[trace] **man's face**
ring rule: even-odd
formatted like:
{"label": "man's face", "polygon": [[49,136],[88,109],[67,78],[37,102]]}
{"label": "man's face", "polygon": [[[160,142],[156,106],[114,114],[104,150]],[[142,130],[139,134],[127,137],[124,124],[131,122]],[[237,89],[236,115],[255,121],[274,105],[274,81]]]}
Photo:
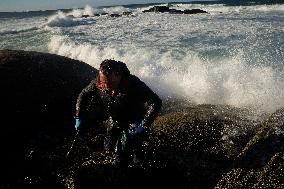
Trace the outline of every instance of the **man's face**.
{"label": "man's face", "polygon": [[101,71],[99,71],[99,79],[101,83],[102,84],[103,84],[106,89],[111,90],[116,90],[119,86],[121,79],[121,74],[114,72],[113,72],[107,76]]}

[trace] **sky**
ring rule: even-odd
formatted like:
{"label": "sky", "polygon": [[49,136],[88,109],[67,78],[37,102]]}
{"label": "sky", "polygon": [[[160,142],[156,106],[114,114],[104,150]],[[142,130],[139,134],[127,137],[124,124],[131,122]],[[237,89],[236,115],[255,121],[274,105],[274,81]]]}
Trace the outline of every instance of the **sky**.
{"label": "sky", "polygon": [[[74,8],[82,8],[86,6],[84,5],[89,5],[93,7],[104,6],[118,5],[135,4],[157,3],[158,3],[176,2],[174,0],[0,0],[0,12],[28,11],[35,10],[50,10]],[[189,2],[192,0],[178,0],[177,2]]]}

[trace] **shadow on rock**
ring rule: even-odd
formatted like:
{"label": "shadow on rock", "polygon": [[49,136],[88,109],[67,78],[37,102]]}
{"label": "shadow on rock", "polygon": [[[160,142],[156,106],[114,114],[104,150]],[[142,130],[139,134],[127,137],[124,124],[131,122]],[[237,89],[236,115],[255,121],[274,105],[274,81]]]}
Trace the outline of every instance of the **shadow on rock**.
{"label": "shadow on rock", "polygon": [[[69,141],[73,134],[73,119],[75,103],[79,93],[97,74],[97,70],[82,62],[70,59],[62,56],[36,52],[7,50],[0,50],[0,81],[1,91],[0,95],[1,113],[1,132],[0,136],[1,158],[1,171],[3,171],[3,176],[1,183],[9,185],[9,180],[23,180],[22,184],[27,183],[24,178],[31,175],[31,178],[36,178],[37,172],[43,172],[48,165],[47,161],[41,159],[41,154],[53,153],[57,147]],[[33,179],[35,183],[44,182],[41,177],[40,179]]]}

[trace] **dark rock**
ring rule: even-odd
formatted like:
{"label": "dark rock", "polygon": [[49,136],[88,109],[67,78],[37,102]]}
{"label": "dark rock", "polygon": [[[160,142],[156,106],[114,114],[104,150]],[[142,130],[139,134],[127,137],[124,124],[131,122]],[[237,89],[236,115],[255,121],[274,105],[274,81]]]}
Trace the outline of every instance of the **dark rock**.
{"label": "dark rock", "polygon": [[254,137],[253,136],[246,146],[239,155],[240,162],[240,166],[248,168],[257,168],[265,166],[271,159],[276,153],[284,152],[284,109],[280,109],[271,115],[267,120],[263,122],[261,126],[257,131]]}
{"label": "dark rock", "polygon": [[192,9],[188,10],[184,10],[184,14],[194,14],[203,13],[207,13],[209,12],[199,9]]}
{"label": "dark rock", "polygon": [[27,163],[41,152],[53,151],[58,144],[64,143],[69,136],[73,136],[74,115],[76,99],[79,93],[88,83],[92,79],[97,76],[97,70],[85,63],[57,55],[37,52],[18,51],[10,50],[0,50],[0,81],[1,91],[0,95],[1,113],[1,131],[0,135],[1,155],[1,169],[5,174],[4,176],[8,178],[18,175],[24,175],[40,167],[32,166]]}
{"label": "dark rock", "polygon": [[[235,168],[231,170],[222,177],[214,188],[217,189],[226,188],[230,189],[241,188],[270,188],[281,189],[284,187],[284,183],[283,179],[284,175],[283,171],[284,167],[284,154],[282,153],[276,153],[265,166],[260,169]],[[256,160],[258,160],[257,157]]]}
{"label": "dark rock", "polygon": [[122,15],[128,16],[132,15],[132,12],[123,12]]}
{"label": "dark rock", "polygon": [[158,12],[165,13],[165,12],[173,14],[192,14],[203,13],[207,13],[209,12],[199,9],[183,10],[185,11],[174,9],[170,9],[169,6],[155,6],[147,10],[144,10],[143,13],[150,12]]}
{"label": "dark rock", "polygon": [[[151,128],[150,135],[150,142],[152,146],[166,157],[169,161],[178,163],[179,167],[183,167],[186,171],[188,176],[187,179],[191,186],[195,186],[198,188],[213,188],[224,172],[231,169],[234,159],[253,135],[254,126],[246,130],[243,129],[256,123],[249,119],[249,111],[233,108],[228,106],[204,105],[189,105],[189,103],[181,102],[177,101],[173,102],[170,100],[163,103],[162,115],[156,119]],[[176,112],[172,112],[175,108]]]}
{"label": "dark rock", "polygon": [[[181,147],[192,150],[193,147],[199,149],[201,144],[204,145],[208,144],[207,148],[215,146],[214,148],[224,150],[226,154],[232,158],[236,157],[242,150],[255,133],[255,129],[259,126],[261,120],[255,120],[251,118],[254,114],[248,110],[235,108],[228,106],[204,104],[202,105],[193,105],[186,101],[174,99],[168,99],[163,101],[163,106],[161,111],[161,115],[154,123],[151,132],[160,144],[170,146]],[[181,130],[185,128],[185,131]],[[213,141],[207,141],[208,139]]]}
{"label": "dark rock", "polygon": [[220,180],[216,186],[216,188],[284,188],[284,179],[283,181],[284,173],[283,174],[284,165],[284,109],[280,109],[273,114],[260,126],[255,135],[249,141],[245,147],[241,152],[236,160],[234,164],[234,168],[223,176]]}
{"label": "dark rock", "polygon": [[122,15],[118,14],[116,14],[112,13],[114,14],[109,14],[110,17],[120,17]]}
{"label": "dark rock", "polygon": [[163,12],[161,13],[165,12],[169,12],[169,10],[170,10],[168,6],[155,6],[147,10],[142,11],[145,12]]}
{"label": "dark rock", "polygon": [[182,10],[170,9],[169,12],[171,14],[183,14],[184,12]]}

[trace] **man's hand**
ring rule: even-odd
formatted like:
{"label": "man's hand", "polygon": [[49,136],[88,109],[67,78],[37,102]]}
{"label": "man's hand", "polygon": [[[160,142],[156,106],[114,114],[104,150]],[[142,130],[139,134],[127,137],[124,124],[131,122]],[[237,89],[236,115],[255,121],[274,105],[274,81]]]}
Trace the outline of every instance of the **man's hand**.
{"label": "man's hand", "polygon": [[129,134],[134,135],[138,135],[144,132],[145,130],[144,126],[142,121],[137,123],[136,123],[134,128],[129,132]]}
{"label": "man's hand", "polygon": [[76,118],[75,121],[76,121],[75,125],[75,129],[78,130],[80,126],[81,122],[82,121],[78,118]]}

